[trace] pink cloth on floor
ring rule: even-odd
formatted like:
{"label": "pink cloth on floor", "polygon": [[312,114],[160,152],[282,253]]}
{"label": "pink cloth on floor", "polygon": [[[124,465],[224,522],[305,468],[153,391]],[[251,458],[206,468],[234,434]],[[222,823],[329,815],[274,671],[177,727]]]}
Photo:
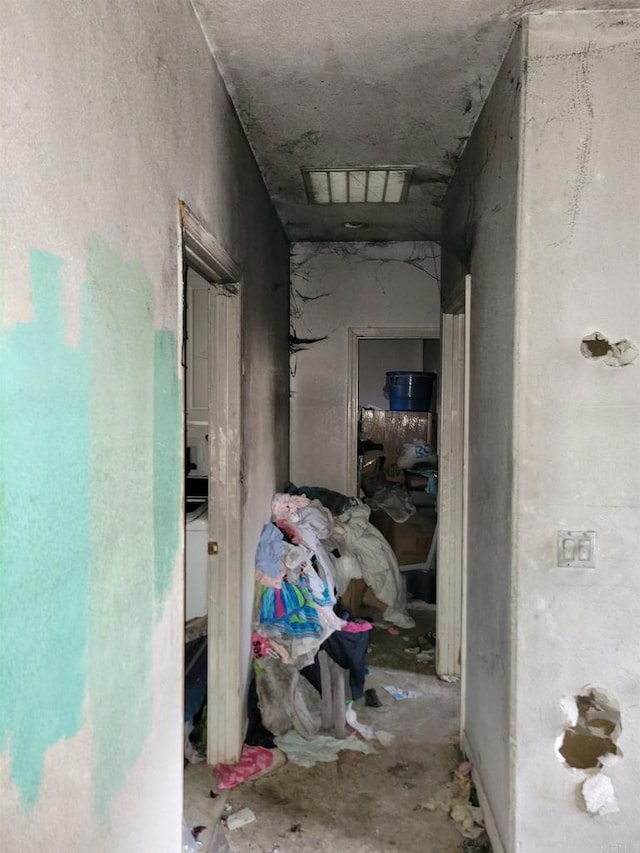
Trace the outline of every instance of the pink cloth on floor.
{"label": "pink cloth on floor", "polygon": [[224,764],[218,764],[213,768],[213,772],[217,779],[217,789],[229,789],[237,786],[248,779],[269,768],[273,762],[273,754],[271,750],[258,746],[250,746],[245,744],[242,749],[241,757],[238,763],[234,765]]}
{"label": "pink cloth on floor", "polygon": [[342,629],[342,630],[349,633],[359,633],[367,631],[372,630],[372,624],[366,621],[360,622],[356,622],[348,621]]}
{"label": "pink cloth on floor", "polygon": [[391,635],[396,636],[400,634],[400,632],[397,627],[393,626],[389,626],[391,627],[387,628],[387,632]]}

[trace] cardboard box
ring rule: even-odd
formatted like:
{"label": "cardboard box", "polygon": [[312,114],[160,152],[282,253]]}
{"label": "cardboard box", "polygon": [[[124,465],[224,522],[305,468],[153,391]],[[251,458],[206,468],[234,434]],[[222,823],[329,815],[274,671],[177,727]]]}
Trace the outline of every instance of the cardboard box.
{"label": "cardboard box", "polygon": [[432,510],[418,510],[415,515],[403,523],[394,522],[386,513],[374,512],[371,516],[371,523],[381,531],[391,546],[398,560],[400,566],[425,563],[433,536],[436,523],[436,513]]}

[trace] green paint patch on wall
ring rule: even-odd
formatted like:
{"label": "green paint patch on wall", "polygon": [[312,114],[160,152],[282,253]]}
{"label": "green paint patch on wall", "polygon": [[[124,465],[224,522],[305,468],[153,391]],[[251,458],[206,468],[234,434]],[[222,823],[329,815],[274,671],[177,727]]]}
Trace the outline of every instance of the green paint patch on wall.
{"label": "green paint patch on wall", "polygon": [[[63,260],[50,254],[31,251],[31,277],[35,321],[0,330],[0,706],[0,752],[9,750],[11,776],[26,806],[37,803],[48,748],[80,731],[87,697],[91,726],[92,798],[95,816],[104,827],[109,823],[112,802],[140,754],[153,722],[153,629],[171,583],[180,536],[182,398],[175,337],[170,331],[153,329],[154,288],[138,261],[125,262],[97,236],[87,245],[87,277],[82,296],[81,346],[76,350],[64,343]],[[175,671],[178,660],[166,664]]]}
{"label": "green paint patch on wall", "polygon": [[33,323],[19,323],[0,331],[0,477],[2,496],[0,527],[0,751],[9,748],[11,777],[27,807],[38,801],[46,750],[62,738],[70,738],[81,728],[85,689],[85,651],[87,636],[89,522],[88,511],[89,478],[88,459],[89,433],[88,393],[89,375],[85,337],[79,350],[64,343],[62,260],[49,253],[30,251],[30,273],[35,316]]}
{"label": "green paint patch on wall", "polygon": [[178,548],[180,532],[180,506],[182,491],[181,473],[182,461],[180,442],[182,426],[181,401],[181,384],[176,370],[178,362],[175,336],[168,330],[160,330],[155,332],[154,375],[154,436],[153,440],[154,496],[155,584],[157,599],[160,605],[166,596],[173,573],[176,553]]}

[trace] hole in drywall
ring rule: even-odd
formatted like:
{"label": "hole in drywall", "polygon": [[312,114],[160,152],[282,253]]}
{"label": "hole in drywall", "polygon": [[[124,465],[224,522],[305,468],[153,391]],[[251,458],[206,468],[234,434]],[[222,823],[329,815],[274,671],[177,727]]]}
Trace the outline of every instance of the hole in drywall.
{"label": "hole in drywall", "polygon": [[586,358],[592,360],[602,360],[607,366],[621,367],[629,365],[638,357],[639,351],[637,347],[626,338],[613,344],[603,335],[599,332],[595,332],[582,339],[580,347],[581,354]]}
{"label": "hole in drywall", "polygon": [[585,358],[601,358],[611,352],[611,346],[608,340],[598,332],[583,338],[581,345],[581,352]]}
{"label": "hole in drywall", "polygon": [[616,758],[621,757],[617,742],[621,732],[620,713],[614,701],[604,692],[595,688],[591,688],[571,699],[563,701],[563,707],[570,719],[571,725],[566,728],[558,749],[560,755],[568,767],[585,770],[600,769]]}

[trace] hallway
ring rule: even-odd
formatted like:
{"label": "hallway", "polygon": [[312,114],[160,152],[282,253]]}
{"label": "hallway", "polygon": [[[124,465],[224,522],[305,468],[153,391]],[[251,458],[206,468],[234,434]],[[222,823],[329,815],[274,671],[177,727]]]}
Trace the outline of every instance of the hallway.
{"label": "hallway", "polygon": [[[298,853],[352,851],[359,853],[401,853],[419,850],[423,853],[456,853],[463,850],[463,836],[447,812],[433,806],[444,798],[442,790],[451,780],[453,771],[459,764],[459,683],[440,681],[435,675],[433,662],[419,662],[413,653],[406,653],[428,629],[433,630],[435,608],[418,601],[409,611],[416,620],[417,628],[390,635],[384,627],[374,628],[371,634],[366,687],[374,690],[382,706],[367,707],[363,698],[354,703],[358,723],[392,735],[383,745],[374,738],[371,755],[344,749],[336,760],[307,767],[289,761],[229,791],[219,791],[217,799],[209,800],[207,788],[216,783],[211,771],[196,765],[200,785],[185,803],[185,816],[207,825],[200,836],[206,853],[272,853]],[[222,827],[212,834],[211,819],[220,813],[223,818],[248,807],[255,814],[255,821],[232,831]],[[415,697],[397,701],[383,688],[384,684],[415,693]],[[465,847],[467,850],[490,850],[490,846]]]}
{"label": "hallway", "polygon": [[[236,761],[241,753],[251,675],[256,549],[274,496],[290,481],[354,494],[358,342],[369,336],[442,340],[445,394],[438,407],[438,608],[455,631],[438,630],[437,675],[460,676],[460,745],[471,763],[494,853],[636,853],[640,836],[640,722],[637,627],[640,623],[640,251],[640,168],[640,11],[637,0],[257,0],[4,0],[0,44],[0,495],[0,821],[3,849],[28,853],[176,853],[180,848],[183,803],[185,582],[186,342],[183,306],[185,269],[197,257],[225,260],[194,268],[208,284],[196,319],[229,360],[212,359],[197,427],[212,513],[202,525],[210,625],[209,687],[221,707],[209,726],[210,763]],[[430,676],[418,740],[413,740],[412,699],[361,712],[400,734],[395,745],[311,771],[308,777],[339,789],[342,821],[333,826],[333,808],[290,793],[306,774],[289,766],[246,789],[257,821],[229,834],[229,843],[298,849],[330,824],[339,853],[353,840],[347,789],[364,791],[350,803],[374,843],[399,848],[422,822],[458,831],[438,815],[413,809],[422,799],[410,785],[437,786],[454,770],[452,687]],[[431,713],[441,700],[446,727],[439,730]]]}

